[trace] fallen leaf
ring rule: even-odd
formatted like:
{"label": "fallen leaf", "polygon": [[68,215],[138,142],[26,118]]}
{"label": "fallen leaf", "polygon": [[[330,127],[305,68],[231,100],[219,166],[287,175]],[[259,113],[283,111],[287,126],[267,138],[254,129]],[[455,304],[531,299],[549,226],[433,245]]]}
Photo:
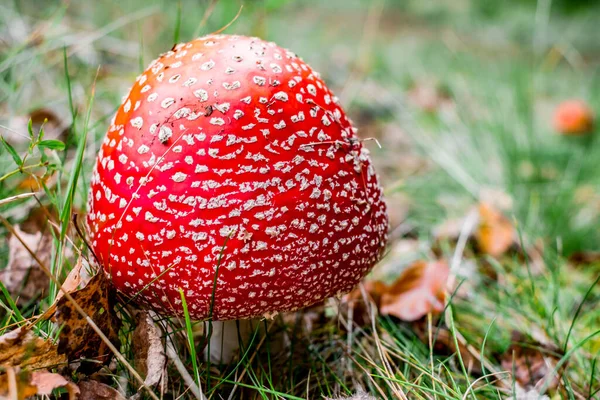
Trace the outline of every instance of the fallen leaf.
{"label": "fallen leaf", "polygon": [[44,265],[48,265],[51,257],[52,245],[52,237],[41,232],[36,232],[35,234],[25,233],[18,225],[14,227],[16,235],[12,235],[8,241],[9,253],[9,257],[6,269],[0,271],[1,280],[11,295],[17,299],[17,304],[22,304],[44,295],[44,291],[48,289],[49,279],[37,262],[33,258],[27,249],[21,242],[19,238],[34,252]]}
{"label": "fallen leaf", "polygon": [[32,372],[27,370],[21,371],[15,368],[7,368],[4,374],[0,375],[0,398],[16,398],[20,400],[37,395],[51,395],[53,390],[64,387],[68,389],[69,399],[75,399],[76,395],[79,391],[76,385],[58,374],[45,371],[36,371]]}
{"label": "fallen leaf", "polygon": [[592,132],[594,125],[594,115],[592,109],[582,100],[575,99],[571,100],[566,100],[558,105],[554,113],[553,119],[554,129],[558,132],[564,135],[581,135]]}
{"label": "fallen leaf", "polygon": [[151,387],[160,383],[163,378],[166,364],[166,357],[163,344],[161,338],[161,332],[154,322],[150,314],[146,311],[139,313],[136,319],[137,325],[133,335],[133,344],[135,365],[137,370],[144,378],[145,385]]}
{"label": "fallen leaf", "polygon": [[58,303],[65,293],[70,293],[78,289],[83,282],[84,281],[82,275],[83,258],[84,257],[80,256],[76,264],[67,276],[56,296],[55,303]]}
{"label": "fallen leaf", "polygon": [[392,315],[406,321],[414,321],[430,313],[439,313],[444,310],[445,302],[445,291],[449,273],[449,266],[443,261],[428,262],[424,261],[417,261],[407,268],[398,278],[381,296],[380,314],[385,315]]}
{"label": "fallen leaf", "polygon": [[[89,372],[99,369],[104,364],[108,363],[112,356],[112,352],[106,343],[96,333],[85,318],[78,312],[74,304],[66,297],[62,297],[56,304],[56,311],[54,317],[56,321],[62,328],[59,335],[58,353],[66,355],[69,361],[84,359],[78,370],[82,372]],[[114,311],[114,297],[110,292],[108,280],[103,271],[99,271],[84,288],[71,293],[71,297],[85,312],[105,335],[118,348],[120,344],[118,333],[120,322]]]}
{"label": "fallen leaf", "polygon": [[495,257],[499,257],[508,251],[515,243],[515,231],[513,225],[504,215],[488,204],[483,203],[478,206],[479,214],[479,225],[475,233],[475,237],[479,250],[484,253]]}
{"label": "fallen leaf", "polygon": [[37,317],[36,321],[44,321],[53,317],[56,311],[57,305],[64,295],[65,293],[71,293],[88,282],[89,282],[90,278],[87,273],[83,268],[84,263],[83,257],[80,256],[76,264],[67,276],[60,289],[57,293],[56,297],[52,305],[43,313]]}
{"label": "fallen leaf", "polygon": [[21,327],[0,336],[0,366],[10,367],[14,367],[18,366],[24,369],[37,369],[54,367],[63,364],[67,361],[65,356],[58,353],[58,349],[56,345],[50,341],[41,338],[35,335],[25,327]]}
{"label": "fallen leaf", "polygon": [[91,381],[83,381],[78,383],[80,394],[78,400],[125,400],[125,397],[122,395],[115,389],[103,383],[95,381],[89,380]]}
{"label": "fallen leaf", "polygon": [[[58,324],[62,326],[59,336],[58,346],[49,340],[40,338],[32,333],[29,325],[19,328],[0,336],[0,365],[7,366],[16,366],[33,369],[54,367],[67,362],[81,361],[80,372],[90,372],[100,368],[104,364],[111,360],[112,353],[105,342],[97,335],[86,319],[82,317],[69,299],[65,297],[58,297],[56,302],[37,320],[44,320],[53,316]],[[113,305],[113,299],[110,295],[108,281],[103,272],[99,273],[82,289],[73,291],[81,282],[82,263],[80,259],[77,265],[70,273],[62,287],[68,292],[73,299],[118,348],[119,342],[118,332],[120,325],[120,321],[114,312]]]}
{"label": "fallen leaf", "polygon": [[36,204],[32,208],[24,210],[28,213],[23,216],[24,220],[19,226],[23,232],[33,234],[51,229],[55,229],[51,224],[57,221],[59,217],[55,207],[51,207],[41,206]]}
{"label": "fallen leaf", "polygon": [[564,355],[561,350],[548,344],[545,345],[537,341],[528,339],[522,334],[518,332],[513,332],[512,343],[508,350],[500,356],[501,365],[503,369],[510,372],[514,371],[514,380],[526,389],[530,389],[534,388],[543,381],[550,380],[548,388],[552,389],[558,386],[561,371],[559,370],[557,375],[553,376],[548,375],[553,372],[558,360]]}

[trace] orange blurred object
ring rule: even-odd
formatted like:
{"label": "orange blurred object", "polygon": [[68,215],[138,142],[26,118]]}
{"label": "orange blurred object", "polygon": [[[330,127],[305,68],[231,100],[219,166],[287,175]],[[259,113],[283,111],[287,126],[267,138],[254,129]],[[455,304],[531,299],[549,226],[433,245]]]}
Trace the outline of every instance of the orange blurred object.
{"label": "orange blurred object", "polygon": [[567,100],[559,104],[554,113],[554,126],[555,130],[564,135],[581,135],[589,133],[593,130],[594,122],[594,115],[592,110],[584,101],[576,99],[571,100]]}

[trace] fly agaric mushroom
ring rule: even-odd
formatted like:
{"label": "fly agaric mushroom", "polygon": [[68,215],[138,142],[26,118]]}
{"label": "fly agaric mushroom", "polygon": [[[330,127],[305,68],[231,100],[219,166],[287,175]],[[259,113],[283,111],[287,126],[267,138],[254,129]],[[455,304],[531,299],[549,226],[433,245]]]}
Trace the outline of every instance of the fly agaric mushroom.
{"label": "fly agaric mushroom", "polygon": [[166,315],[182,316],[182,292],[192,319],[222,320],[267,316],[283,311],[295,310],[351,290],[380,258],[387,238],[388,221],[382,192],[367,152],[337,100],[315,71],[292,53],[269,42],[243,36],[211,35],[175,46],[150,64],[147,70],[139,76],[117,112],[100,149],[91,183],[87,222],[95,255],[120,292]]}

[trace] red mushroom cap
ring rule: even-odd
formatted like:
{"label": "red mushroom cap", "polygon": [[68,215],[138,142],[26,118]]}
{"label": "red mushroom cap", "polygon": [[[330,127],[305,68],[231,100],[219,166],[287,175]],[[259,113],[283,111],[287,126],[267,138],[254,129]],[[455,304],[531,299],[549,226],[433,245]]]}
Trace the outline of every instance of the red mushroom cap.
{"label": "red mushroom cap", "polygon": [[157,59],[139,77],[116,114],[100,150],[91,183],[88,219],[92,247],[118,290],[167,315],[182,315],[181,288],[192,318],[222,320],[257,316],[298,309],[352,289],[379,259],[386,243],[388,222],[381,189],[366,150],[356,136],[353,126],[320,76],[294,54],[271,43],[243,36],[211,35],[178,45]]}

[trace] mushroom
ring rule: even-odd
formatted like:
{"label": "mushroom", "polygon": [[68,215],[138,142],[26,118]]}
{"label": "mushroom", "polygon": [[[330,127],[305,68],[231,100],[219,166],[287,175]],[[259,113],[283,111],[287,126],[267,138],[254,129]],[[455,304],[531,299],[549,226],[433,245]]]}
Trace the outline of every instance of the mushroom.
{"label": "mushroom", "polygon": [[191,319],[216,321],[271,316],[279,312],[296,310],[351,290],[380,258],[387,240],[388,219],[381,189],[367,150],[333,94],[317,73],[292,52],[257,38],[225,35],[211,35],[177,45],[159,57],[139,76],[114,117],[98,155],[91,181],[87,220],[92,248],[114,285],[122,294],[164,315],[182,316],[184,296]]}

